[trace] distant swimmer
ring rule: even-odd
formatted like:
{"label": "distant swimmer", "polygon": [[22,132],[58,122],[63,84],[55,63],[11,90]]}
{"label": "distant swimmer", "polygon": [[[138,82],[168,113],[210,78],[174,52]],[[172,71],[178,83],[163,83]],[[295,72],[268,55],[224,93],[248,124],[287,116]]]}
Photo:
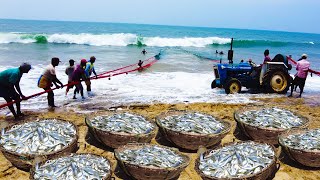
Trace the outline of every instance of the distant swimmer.
{"label": "distant swimmer", "polygon": [[225,52],[221,51],[220,50],[219,55],[223,55],[224,53]]}
{"label": "distant swimmer", "polygon": [[310,63],[307,59],[307,54],[302,54],[301,59],[303,60],[298,61],[297,64],[296,68],[297,72],[293,81],[291,84],[291,92],[289,96],[287,97],[292,97],[295,84],[296,85],[298,85],[300,89],[300,93],[298,97],[299,98],[300,98],[302,94],[304,89],[305,83],[308,73],[310,67]]}
{"label": "distant swimmer", "polygon": [[[56,88],[63,88],[63,84],[58,80],[56,76],[55,67],[58,66],[61,61],[57,57],[53,57],[51,60],[51,64],[48,65],[41,76],[40,77],[38,81],[38,87],[42,88],[45,90],[51,90],[52,83],[55,84]],[[56,107],[54,103],[54,95],[53,91],[49,91],[47,96],[48,104],[51,107]],[[59,83],[60,85],[60,86],[58,85]]]}
{"label": "distant swimmer", "polygon": [[218,54],[219,52],[218,53],[217,49],[215,53]]}
{"label": "distant swimmer", "polygon": [[138,64],[139,68],[142,68],[143,61],[141,60],[139,60]]}
{"label": "distant swimmer", "polygon": [[23,73],[28,73],[31,68],[31,65],[27,63],[24,63],[17,68],[11,68],[0,72],[0,97],[3,97],[6,101],[8,103],[13,102],[11,101],[16,100],[16,104],[17,112],[15,112],[13,105],[8,106],[15,119],[19,119],[17,118],[24,115],[21,111],[20,104],[21,99],[19,98],[25,99],[25,97],[22,93],[19,84]]}
{"label": "distant swimmer", "polygon": [[148,53],[147,52],[144,48],[141,53],[144,55]]}

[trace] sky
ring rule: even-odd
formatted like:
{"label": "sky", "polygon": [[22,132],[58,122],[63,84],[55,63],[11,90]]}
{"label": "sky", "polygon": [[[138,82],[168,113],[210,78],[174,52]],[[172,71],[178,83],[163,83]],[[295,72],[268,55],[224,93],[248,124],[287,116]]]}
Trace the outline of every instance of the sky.
{"label": "sky", "polygon": [[320,24],[317,18],[320,18],[320,0],[219,0],[152,0],[117,0],[115,1],[101,0],[7,0],[0,0],[0,19],[21,19],[44,20],[75,21],[102,22],[110,22],[166,25],[189,26],[208,27],[249,29],[274,30],[296,32],[320,33]]}

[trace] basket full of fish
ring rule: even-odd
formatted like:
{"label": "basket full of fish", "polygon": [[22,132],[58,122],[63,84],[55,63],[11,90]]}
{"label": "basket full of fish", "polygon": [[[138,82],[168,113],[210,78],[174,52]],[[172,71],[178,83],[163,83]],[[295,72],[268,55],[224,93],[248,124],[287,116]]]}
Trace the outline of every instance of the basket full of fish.
{"label": "basket full of fish", "polygon": [[92,154],[70,154],[49,160],[45,160],[39,163],[36,163],[32,168],[30,172],[30,180],[51,179],[66,179],[70,180],[87,179],[98,179],[107,180],[111,179],[112,170],[111,169],[111,164],[108,159],[104,158],[104,157]]}
{"label": "basket full of fish", "polygon": [[280,134],[289,130],[292,128],[303,128],[307,127],[309,120],[302,116],[285,109],[281,109],[276,107],[268,108],[254,107],[249,110],[245,109],[234,112],[234,117],[239,127],[243,133],[251,139],[266,142],[272,144],[278,144],[278,137]]}
{"label": "basket full of fish", "polygon": [[148,179],[156,180],[171,179],[179,177],[180,173],[188,166],[190,159],[188,156],[181,153],[177,149],[159,145],[155,145],[138,143],[134,143],[132,144],[128,144],[115,149],[114,153],[119,165],[127,174],[135,179],[141,180]]}
{"label": "basket full of fish", "polygon": [[93,118],[86,118],[85,120],[91,134],[93,134],[96,139],[104,144],[109,147],[116,148],[122,145],[129,143],[135,142],[142,143],[146,143],[150,142],[155,135],[158,129],[156,125],[152,122],[144,117],[140,115],[124,112],[126,113],[112,113],[109,115],[96,116]]}
{"label": "basket full of fish", "polygon": [[250,141],[230,143],[212,150],[208,150],[200,153],[195,163],[195,169],[201,177],[205,180],[232,179],[255,179],[264,180],[273,176],[279,168],[279,164],[276,163],[275,147],[266,143],[261,143]]}
{"label": "basket full of fish", "polygon": [[284,151],[290,158],[299,163],[306,166],[313,167],[320,167],[320,129],[309,129],[311,130],[303,129],[305,130],[299,129],[294,129],[280,135],[279,138],[279,143]]}
{"label": "basket full of fish", "polygon": [[14,125],[11,125],[1,130],[0,143],[0,148],[3,154],[12,164],[21,169],[25,170],[29,170],[32,166],[34,162],[34,158],[41,156],[46,156],[46,158],[50,159],[65,153],[69,153],[77,151],[78,145],[77,141],[78,139],[78,130],[76,126],[71,122],[59,119],[38,119],[36,120],[32,120],[24,121]]}
{"label": "basket full of fish", "polygon": [[170,111],[163,113],[157,117],[156,122],[160,128],[160,132],[171,142],[177,146],[185,149],[192,150],[197,150],[201,146],[210,147],[219,144],[221,140],[230,130],[231,125],[227,122],[219,119],[210,115],[197,112],[177,111]]}

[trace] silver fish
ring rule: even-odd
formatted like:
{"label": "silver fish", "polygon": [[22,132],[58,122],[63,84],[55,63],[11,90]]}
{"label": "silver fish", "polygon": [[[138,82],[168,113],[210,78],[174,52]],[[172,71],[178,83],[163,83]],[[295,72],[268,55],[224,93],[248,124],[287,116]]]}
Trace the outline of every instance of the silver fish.
{"label": "silver fish", "polygon": [[83,180],[88,179],[102,179],[106,177],[111,171],[111,167],[109,163],[105,158],[88,154],[71,154],[73,155],[63,157],[56,159],[48,161],[42,165],[41,165],[35,170],[34,179],[47,179],[45,178],[54,179],[66,179],[75,180],[79,179]]}
{"label": "silver fish", "polygon": [[243,176],[254,174],[258,172],[272,163],[275,154],[271,146],[267,144],[262,144],[251,142],[244,142],[242,143],[229,145],[218,149],[212,150],[206,155],[200,154],[200,163],[198,168],[206,175],[216,178],[240,178]]}
{"label": "silver fish", "polygon": [[121,132],[137,134],[146,134],[152,131],[155,127],[152,123],[148,122],[145,118],[141,116],[128,113],[123,113],[119,114],[115,114],[110,116],[98,116],[94,118],[89,120],[89,123],[94,127],[101,130],[111,132]]}
{"label": "silver fish", "polygon": [[223,124],[217,120],[212,116],[199,113],[184,113],[186,114],[169,116],[159,120],[162,126],[163,126],[174,131],[183,132],[190,132],[200,134],[215,134],[219,133],[225,128]]}
{"label": "silver fish", "polygon": [[302,126],[304,122],[301,118],[295,115],[290,111],[282,109],[276,108],[263,108],[265,109],[258,110],[246,111],[240,114],[239,113],[240,121],[257,127],[264,127],[280,129],[288,129],[290,128]]}
{"label": "silver fish", "polygon": [[132,150],[128,149],[123,151],[119,153],[120,157],[120,159],[124,161],[128,161],[133,164],[147,166],[154,166],[162,168],[175,167],[176,167],[183,163],[183,158],[170,149],[159,147],[161,146],[144,146],[138,149]]}
{"label": "silver fish", "polygon": [[296,134],[290,135],[284,138],[280,138],[280,141],[282,141],[284,145],[285,145],[291,148],[301,150],[320,150],[320,129],[312,129],[314,130],[309,130],[303,133]]}
{"label": "silver fish", "polygon": [[47,153],[59,150],[68,145],[72,142],[76,135],[76,129],[71,123],[54,119],[48,119],[44,120],[37,120],[14,126],[10,129],[3,133],[0,138],[0,144],[5,149],[19,153],[34,155],[35,154],[40,154]]}

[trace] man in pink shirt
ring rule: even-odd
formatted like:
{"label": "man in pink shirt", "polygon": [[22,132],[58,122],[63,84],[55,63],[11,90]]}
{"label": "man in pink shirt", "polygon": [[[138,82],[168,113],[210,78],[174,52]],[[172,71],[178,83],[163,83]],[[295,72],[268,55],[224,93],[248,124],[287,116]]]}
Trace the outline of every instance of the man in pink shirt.
{"label": "man in pink shirt", "polygon": [[310,67],[310,63],[311,62],[307,61],[307,54],[302,54],[301,59],[301,60],[297,62],[297,68],[296,66],[297,73],[291,85],[291,94],[287,97],[292,97],[292,95],[294,88],[295,85],[298,85],[300,89],[300,95],[297,97],[300,98],[304,88],[305,83],[308,73],[308,71]]}

